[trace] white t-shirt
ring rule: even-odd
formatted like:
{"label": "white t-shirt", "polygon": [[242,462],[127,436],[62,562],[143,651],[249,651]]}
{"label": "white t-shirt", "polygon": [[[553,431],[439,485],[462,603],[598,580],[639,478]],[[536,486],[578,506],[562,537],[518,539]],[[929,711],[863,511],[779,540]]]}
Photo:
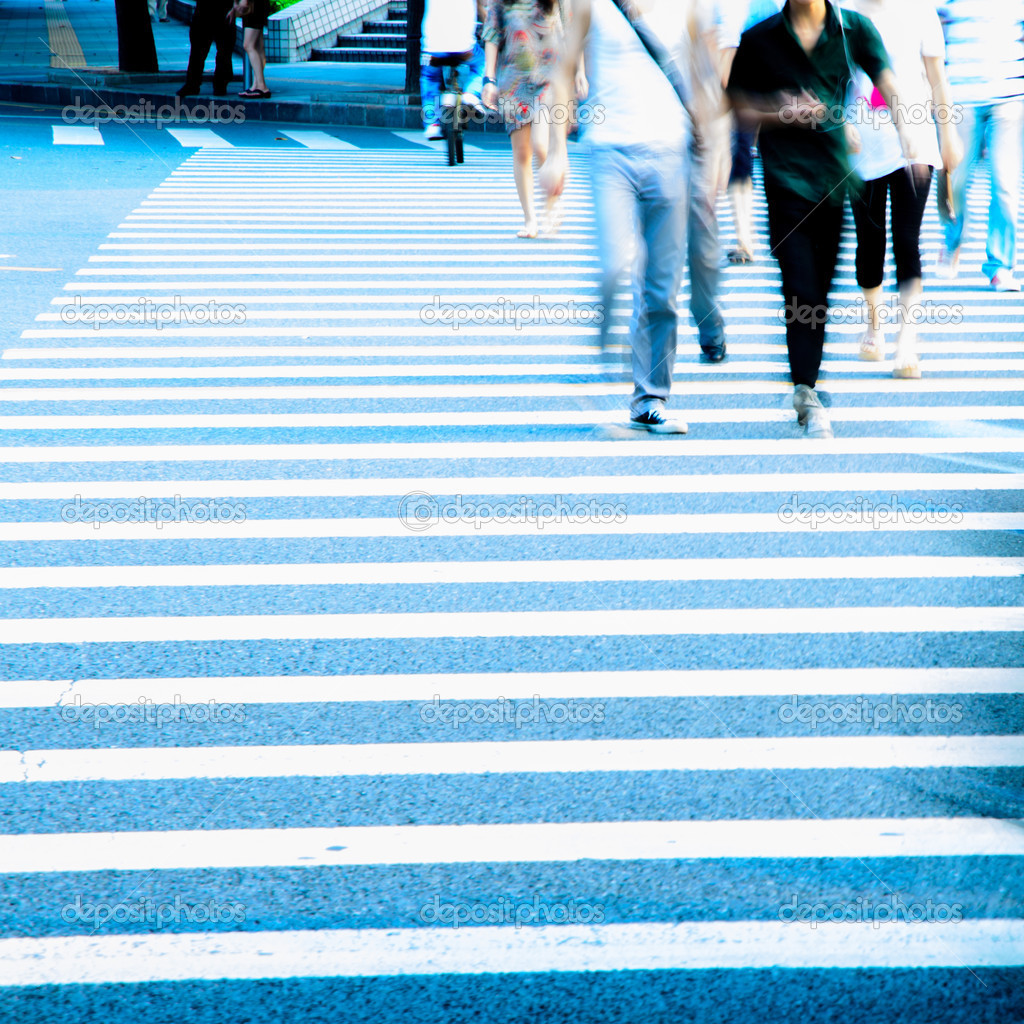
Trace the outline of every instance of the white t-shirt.
{"label": "white t-shirt", "polygon": [[[916,147],[915,162],[940,167],[941,162],[935,124],[929,109],[931,90],[923,63],[923,57],[944,57],[945,49],[941,23],[936,12],[934,0],[844,0],[843,7],[870,18],[880,35],[889,55],[892,71],[900,91],[899,100],[904,112],[908,131]],[[890,174],[905,166],[901,145],[888,108],[869,106],[874,86],[865,74],[858,70],[854,82],[856,109],[851,119],[861,136],[861,152],[851,157],[852,167],[863,180],[873,180]]]}
{"label": "white t-shirt", "polygon": [[476,0],[426,0],[422,26],[421,50],[425,53],[435,54],[468,52],[474,50],[477,15]]}
{"label": "white t-shirt", "polygon": [[[674,89],[661,69],[648,53],[628,21],[611,0],[592,0],[591,23],[586,45],[586,72],[590,87],[586,113],[581,113],[580,124],[586,126],[584,139],[591,145],[622,147],[638,145],[660,148],[679,148],[684,145],[686,133],[684,109]],[[682,35],[683,13],[679,0],[660,0],[645,17],[645,21],[669,52],[675,53]]]}

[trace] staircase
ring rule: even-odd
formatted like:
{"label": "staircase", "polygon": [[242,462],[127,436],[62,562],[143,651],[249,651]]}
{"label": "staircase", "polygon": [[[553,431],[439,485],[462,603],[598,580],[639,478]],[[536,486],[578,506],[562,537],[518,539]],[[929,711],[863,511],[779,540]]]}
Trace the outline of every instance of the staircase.
{"label": "staircase", "polygon": [[340,35],[335,46],[326,48],[313,48],[309,60],[346,62],[405,63],[407,20],[407,6],[404,0],[395,0],[388,4],[387,20],[364,21],[361,33],[354,35]]}

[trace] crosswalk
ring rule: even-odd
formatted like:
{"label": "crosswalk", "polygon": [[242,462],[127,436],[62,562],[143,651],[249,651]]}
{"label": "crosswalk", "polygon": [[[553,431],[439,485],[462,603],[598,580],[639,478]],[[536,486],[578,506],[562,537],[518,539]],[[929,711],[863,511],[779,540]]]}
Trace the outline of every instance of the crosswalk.
{"label": "crosswalk", "polygon": [[[413,147],[441,150],[444,142],[426,140],[421,131],[382,131],[367,135],[364,130],[349,139],[341,137],[346,131],[339,128],[340,133],[314,129],[300,130],[268,129],[255,138],[251,132],[241,134],[232,128],[220,129],[205,127],[180,128],[160,125],[161,132],[186,149],[214,148],[229,149],[239,148],[252,149],[266,146],[268,138],[278,142],[293,143],[290,147],[320,151],[343,151],[380,148],[381,141],[371,135],[384,135],[393,146],[396,139]],[[105,146],[104,124],[51,124],[51,143],[56,146]],[[464,144],[465,152],[471,154],[483,152],[485,148],[470,141]],[[119,134],[125,130],[133,130],[131,122],[115,123],[115,127],[107,131]]]}
{"label": "crosswalk", "polygon": [[[757,1011],[781,1021],[862,1020],[898,1005],[906,1020],[1024,1021],[1024,657],[1024,297],[991,292],[978,271],[983,243],[968,241],[960,283],[927,282],[928,299],[961,312],[922,328],[922,380],[892,380],[889,365],[859,362],[853,320],[832,328],[822,372],[836,438],[806,440],[792,417],[776,266],[764,258],[765,208],[755,209],[762,259],[724,272],[730,361],[703,366],[692,325],[683,324],[673,406],[692,424],[687,438],[617,438],[631,384],[601,359],[593,324],[508,321],[500,312],[592,302],[599,281],[583,155],[576,156],[561,235],[528,243],[513,237],[521,222],[507,152],[474,152],[470,176],[410,148],[363,150],[325,133],[293,131],[289,149],[200,145],[132,212],[0,358],[2,650],[0,784],[7,799],[0,857],[10,914],[0,945],[0,1004],[10,1019],[136,1021],[144,1003],[195,1021],[738,1021]],[[856,297],[849,236],[837,275],[836,306]],[[630,298],[624,281],[611,312],[613,336],[624,340]],[[929,209],[923,241],[934,252],[939,226]]]}

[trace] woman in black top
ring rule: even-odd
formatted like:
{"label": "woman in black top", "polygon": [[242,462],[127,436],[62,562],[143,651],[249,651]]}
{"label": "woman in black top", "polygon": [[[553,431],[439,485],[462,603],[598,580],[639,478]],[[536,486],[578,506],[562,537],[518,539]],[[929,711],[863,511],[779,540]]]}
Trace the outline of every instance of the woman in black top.
{"label": "woman in black top", "polygon": [[264,30],[270,15],[270,0],[236,0],[232,14],[241,14],[244,34],[243,45],[252,69],[253,82],[251,87],[239,93],[240,98],[253,99],[270,99],[271,93],[267,88],[264,76],[264,69],[266,61],[263,36]]}

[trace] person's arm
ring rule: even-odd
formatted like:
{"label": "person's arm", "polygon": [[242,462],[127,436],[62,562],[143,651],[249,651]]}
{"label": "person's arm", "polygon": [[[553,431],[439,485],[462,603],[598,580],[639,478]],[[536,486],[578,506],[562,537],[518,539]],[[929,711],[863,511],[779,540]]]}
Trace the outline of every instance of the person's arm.
{"label": "person's arm", "polygon": [[[481,34],[485,47],[485,68],[484,72],[485,82],[481,98],[484,105],[495,109],[498,91],[496,84],[497,62],[503,30],[503,12],[501,0],[489,0]],[[482,0],[477,0],[478,7],[482,6]]]}

